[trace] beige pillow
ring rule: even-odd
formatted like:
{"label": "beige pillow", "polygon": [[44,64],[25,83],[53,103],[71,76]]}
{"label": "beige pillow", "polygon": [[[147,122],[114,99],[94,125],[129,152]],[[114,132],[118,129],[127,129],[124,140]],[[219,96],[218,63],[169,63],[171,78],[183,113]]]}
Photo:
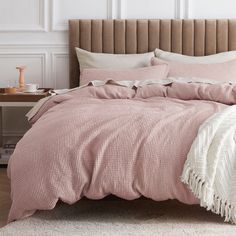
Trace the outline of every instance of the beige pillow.
{"label": "beige pillow", "polygon": [[155,57],[159,58],[160,59],[168,61],[172,61],[186,63],[194,63],[194,64],[198,63],[203,64],[207,64],[222,63],[230,61],[236,59],[236,51],[234,51],[224,52],[212,55],[206,56],[188,56],[180,54],[164,51],[160,49],[155,49]]}
{"label": "beige pillow", "polygon": [[141,54],[119,54],[97,53],[93,53],[76,47],[76,51],[78,59],[80,65],[80,69],[91,68],[110,68],[117,69],[134,68],[150,66],[150,62],[152,57],[154,56],[154,52],[147,53]]}

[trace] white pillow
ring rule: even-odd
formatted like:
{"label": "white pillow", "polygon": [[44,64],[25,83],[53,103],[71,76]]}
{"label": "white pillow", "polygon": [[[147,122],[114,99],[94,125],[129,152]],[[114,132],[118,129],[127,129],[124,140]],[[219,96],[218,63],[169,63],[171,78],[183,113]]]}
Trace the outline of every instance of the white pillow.
{"label": "white pillow", "polygon": [[118,54],[98,53],[94,53],[78,48],[76,48],[77,57],[80,65],[80,69],[91,68],[110,68],[117,69],[134,68],[150,66],[151,64],[151,59],[154,55],[154,52],[147,53],[141,54]]}
{"label": "white pillow", "polygon": [[206,56],[188,56],[180,54],[164,51],[160,49],[155,49],[155,57],[168,61],[173,61],[193,64],[191,63],[207,64],[222,63],[230,61],[236,59],[236,51],[234,51],[224,52],[212,55]]}

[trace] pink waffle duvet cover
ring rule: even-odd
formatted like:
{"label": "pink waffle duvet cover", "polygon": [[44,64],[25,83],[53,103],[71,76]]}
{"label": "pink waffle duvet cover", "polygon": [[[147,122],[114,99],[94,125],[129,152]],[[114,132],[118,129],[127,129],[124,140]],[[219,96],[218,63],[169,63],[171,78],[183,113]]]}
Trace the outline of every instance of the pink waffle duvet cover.
{"label": "pink waffle duvet cover", "polygon": [[9,222],[32,215],[37,210],[53,209],[59,200],[72,205],[84,196],[91,199],[100,199],[110,194],[129,200],[138,198],[142,196],[158,201],[170,199],[177,199],[183,203],[192,204],[199,202],[185,185],[181,182],[180,178],[186,158],[199,127],[207,118],[236,102],[235,86],[218,84],[186,83],[174,82],[168,85],[155,84],[132,88],[113,84],[107,84],[99,87],[89,86],[72,91],[62,95],[54,96],[45,103],[33,119],[33,126],[18,143],[9,163],[8,174],[11,180],[11,190],[12,204],[9,215]]}

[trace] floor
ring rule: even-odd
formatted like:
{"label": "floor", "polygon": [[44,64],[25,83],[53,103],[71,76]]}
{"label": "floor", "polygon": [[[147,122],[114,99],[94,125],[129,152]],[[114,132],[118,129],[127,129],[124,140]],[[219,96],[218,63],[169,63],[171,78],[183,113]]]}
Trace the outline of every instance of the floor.
{"label": "floor", "polygon": [[3,227],[6,223],[7,217],[10,207],[11,203],[10,196],[10,182],[7,176],[6,168],[0,168],[0,228]]}

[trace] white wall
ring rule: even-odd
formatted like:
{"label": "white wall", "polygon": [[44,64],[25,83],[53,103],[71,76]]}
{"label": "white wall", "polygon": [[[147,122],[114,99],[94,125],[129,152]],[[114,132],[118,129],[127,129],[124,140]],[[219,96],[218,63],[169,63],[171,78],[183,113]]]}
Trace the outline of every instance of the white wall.
{"label": "white wall", "polygon": [[[39,83],[43,87],[65,88],[69,86],[68,53],[68,43],[67,20],[71,18],[165,18],[229,18],[236,17],[236,0],[0,0],[0,88],[17,82],[18,78],[18,74],[15,68],[17,64],[27,65],[26,76],[26,81]],[[12,129],[10,133],[15,133]]]}

